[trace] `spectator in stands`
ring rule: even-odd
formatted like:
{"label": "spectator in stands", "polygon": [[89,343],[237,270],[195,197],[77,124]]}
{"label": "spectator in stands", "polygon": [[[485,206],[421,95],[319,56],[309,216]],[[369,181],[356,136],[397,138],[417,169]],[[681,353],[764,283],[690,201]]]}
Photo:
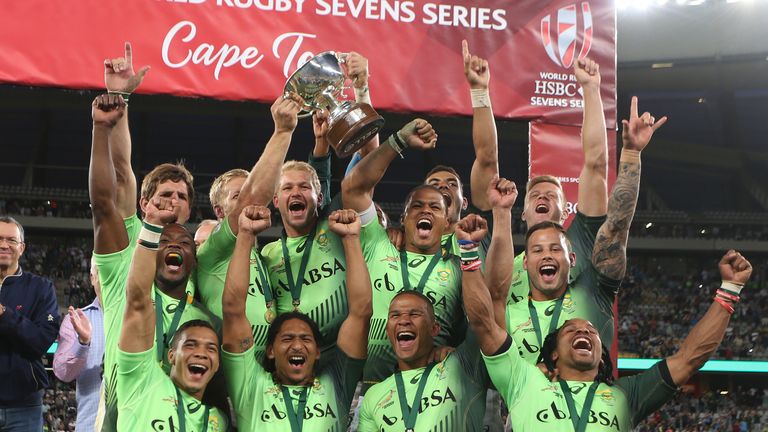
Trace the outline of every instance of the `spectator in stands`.
{"label": "spectator in stands", "polygon": [[90,280],[96,292],[96,297],[91,304],[81,309],[75,309],[69,306],[69,315],[63,319],[59,335],[59,345],[54,357],[53,368],[56,377],[63,381],[68,383],[76,380],[77,419],[75,432],[88,432],[94,429],[100,394],[102,362],[104,351],[103,317],[100,302],[100,288],[96,266],[92,261],[91,265]]}
{"label": "spectator in stands", "polygon": [[59,323],[58,308],[53,284],[48,280],[22,270],[18,262],[25,248],[23,227],[14,218],[0,216],[0,366],[0,432],[42,430],[42,389],[48,386],[48,379],[41,358],[55,339]]}

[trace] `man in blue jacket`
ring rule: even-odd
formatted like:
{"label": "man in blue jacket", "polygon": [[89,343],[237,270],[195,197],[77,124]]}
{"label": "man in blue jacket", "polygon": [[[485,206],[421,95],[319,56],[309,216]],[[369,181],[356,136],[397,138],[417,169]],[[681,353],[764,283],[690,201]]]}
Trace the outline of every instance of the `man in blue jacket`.
{"label": "man in blue jacket", "polygon": [[24,228],[12,217],[0,217],[0,384],[0,432],[33,431],[42,431],[42,390],[48,386],[48,380],[41,358],[55,339],[59,325],[59,316],[54,287],[51,281],[21,270],[19,259],[24,250]]}

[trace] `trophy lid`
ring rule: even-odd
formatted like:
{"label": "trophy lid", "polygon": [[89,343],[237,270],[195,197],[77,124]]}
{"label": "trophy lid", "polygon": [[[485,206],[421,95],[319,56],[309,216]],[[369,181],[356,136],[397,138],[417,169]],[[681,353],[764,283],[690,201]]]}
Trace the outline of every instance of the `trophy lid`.
{"label": "trophy lid", "polygon": [[305,63],[290,76],[285,85],[284,92],[295,92],[301,96],[307,103],[311,103],[315,96],[323,92],[330,86],[334,88],[333,92],[336,93],[342,89],[345,79],[343,71],[339,63],[338,57],[334,51],[326,51],[315,56]]}

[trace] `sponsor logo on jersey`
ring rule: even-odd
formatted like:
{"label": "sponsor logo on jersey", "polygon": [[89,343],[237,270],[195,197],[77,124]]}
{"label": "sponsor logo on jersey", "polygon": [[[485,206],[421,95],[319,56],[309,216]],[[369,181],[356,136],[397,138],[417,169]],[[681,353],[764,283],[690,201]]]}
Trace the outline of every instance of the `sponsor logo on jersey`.
{"label": "sponsor logo on jersey", "polygon": [[[559,409],[556,403],[552,402],[549,406],[538,411],[536,415],[536,419],[538,422],[547,424],[562,421],[566,421],[570,427],[570,415],[567,409]],[[616,414],[603,411],[590,410],[590,414],[588,420],[588,424],[597,424],[611,429],[620,430],[620,423]]]}

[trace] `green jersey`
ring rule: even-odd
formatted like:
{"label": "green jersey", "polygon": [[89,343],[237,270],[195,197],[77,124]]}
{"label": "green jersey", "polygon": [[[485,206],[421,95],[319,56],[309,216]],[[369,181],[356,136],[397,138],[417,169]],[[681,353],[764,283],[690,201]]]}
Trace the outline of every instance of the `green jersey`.
{"label": "green jersey", "polygon": [[[344,249],[340,239],[329,230],[328,216],[332,210],[336,209],[341,200],[337,197],[332,204],[322,210],[312,234],[305,236],[284,238],[288,253],[290,268],[294,282],[301,280],[301,287],[299,310],[308,315],[319,325],[323,339],[322,351],[327,351],[335,346],[339,329],[348,314],[346,287],[346,266]],[[278,314],[292,311],[294,307],[283,250],[283,241],[279,240],[268,244],[262,250],[264,265],[269,274],[271,286],[276,297]],[[300,275],[301,264],[305,251],[309,255],[304,275]],[[310,236],[313,236],[310,250],[304,251]]]}
{"label": "green jersey", "polygon": [[[104,395],[106,407],[103,431],[114,431],[117,416],[116,403],[117,354],[125,307],[126,296],[125,287],[136,243],[142,222],[134,216],[124,220],[129,242],[127,247],[120,251],[108,254],[93,254],[99,273],[99,279],[101,286],[104,320],[105,351],[104,356]],[[170,328],[180,301],[164,294],[153,285],[152,291],[153,301],[159,297],[162,302],[162,319],[156,319],[156,325],[162,325],[162,368],[168,373],[171,369],[166,355],[174,330]],[[220,321],[212,315],[199,303],[192,300],[192,304],[186,304],[180,317],[179,325],[191,320],[200,319],[210,322],[218,330],[221,326]],[[191,277],[187,287],[187,298],[191,299],[194,292],[194,284]]]}
{"label": "green jersey", "polygon": [[[503,397],[509,409],[512,428],[515,432],[537,431],[570,432],[574,430],[568,405],[560,384],[551,382],[537,367],[523,360],[518,353],[517,347],[514,342],[506,352],[490,357],[483,356],[488,372],[494,384]],[[628,431],[674,396],[677,389],[662,378],[662,361],[643,373],[618,379],[614,385],[600,383],[595,392],[588,419],[587,431]],[[576,414],[580,416],[592,382],[566,381],[573,397]]]}
{"label": "green jersey", "polygon": [[[605,347],[610,347],[614,338],[614,322],[612,306],[621,281],[609,279],[599,274],[590,263],[590,269],[581,273],[580,277],[569,284],[561,302],[557,300],[535,301],[522,301],[507,305],[506,312],[507,331],[513,338],[520,354],[528,363],[535,364],[538,360],[542,340],[552,331],[558,328],[566,321],[573,318],[582,318],[590,321],[598,331]],[[534,318],[538,320],[541,340],[535,328]],[[554,315],[558,315],[557,323],[553,322]],[[536,314],[531,313],[530,306],[534,307]]]}
{"label": "green jersey", "polygon": [[[246,431],[282,432],[291,430],[290,413],[298,413],[302,391],[306,389],[303,414],[302,430],[316,432],[343,432],[347,428],[348,414],[357,383],[361,377],[365,360],[350,359],[340,350],[334,357],[334,361],[321,366],[312,386],[282,386],[275,381],[272,374],[266,371],[256,362],[252,347],[242,353],[236,354],[222,351],[222,364],[227,380],[227,384],[232,403],[237,416],[239,430]],[[292,409],[287,409],[284,393],[289,394]]]}
{"label": "green jersey", "polygon": [[[606,216],[589,217],[577,212],[571,224],[567,230],[567,237],[570,241],[576,256],[576,264],[570,271],[570,282],[576,281],[582,272],[589,269],[591,265],[593,249],[598,230],[606,219]],[[515,256],[513,273],[507,303],[509,305],[520,302],[525,303],[530,290],[527,272],[524,267],[523,263],[525,251]]]}
{"label": "green jersey", "polygon": [[[386,232],[376,218],[361,229],[360,235],[364,257],[369,269],[373,291],[373,313],[369,330],[368,357],[365,370],[364,379],[367,383],[381,381],[392,373],[397,362],[386,333],[386,327],[390,302],[397,293],[404,290],[402,262],[401,252],[390,243]],[[440,325],[440,332],[435,339],[436,345],[447,345],[452,342],[452,337],[460,332],[465,335],[465,328],[456,323],[465,316],[461,311],[461,273],[458,260],[441,249],[440,256],[406,252],[407,274],[411,289],[417,289],[428,269],[429,273],[423,283],[422,293],[432,301],[437,320]],[[433,269],[429,268],[434,259]]]}
{"label": "green jersey", "polygon": [[[197,251],[197,287],[204,305],[219,319],[223,319],[222,304],[222,298],[228,267],[233,253],[236,240],[236,236],[232,231],[228,219],[224,218],[217,226],[206,241]],[[256,249],[252,249],[250,259],[250,273],[248,293],[246,300],[246,316],[251,324],[257,361],[263,358],[269,324],[265,317],[267,309],[264,293],[266,288],[271,290],[269,283],[269,277],[266,272],[260,256]]]}
{"label": "green jersey", "polygon": [[[436,431],[449,432],[482,431],[486,405],[486,392],[490,383],[488,375],[480,355],[480,351],[474,334],[470,331],[465,340],[456,350],[431,369],[418,404],[418,413],[414,427],[415,431]],[[406,429],[395,374],[371,387],[364,396],[360,413],[359,432],[380,432],[395,431],[400,432]],[[412,408],[420,379],[426,368],[420,368],[401,372],[407,405]]]}
{"label": "green jersey", "polygon": [[[117,355],[118,369],[117,389],[119,418],[116,428],[120,431],[172,431],[181,430],[180,425],[183,421],[187,432],[200,432],[206,429],[210,432],[223,432],[228,430],[227,416],[215,407],[207,407],[198,400],[179,389],[159,366],[155,358],[156,346],[146,351],[138,353],[129,353],[118,349]],[[182,402],[183,418],[179,418],[179,402]],[[181,401],[177,400],[180,395]]]}

